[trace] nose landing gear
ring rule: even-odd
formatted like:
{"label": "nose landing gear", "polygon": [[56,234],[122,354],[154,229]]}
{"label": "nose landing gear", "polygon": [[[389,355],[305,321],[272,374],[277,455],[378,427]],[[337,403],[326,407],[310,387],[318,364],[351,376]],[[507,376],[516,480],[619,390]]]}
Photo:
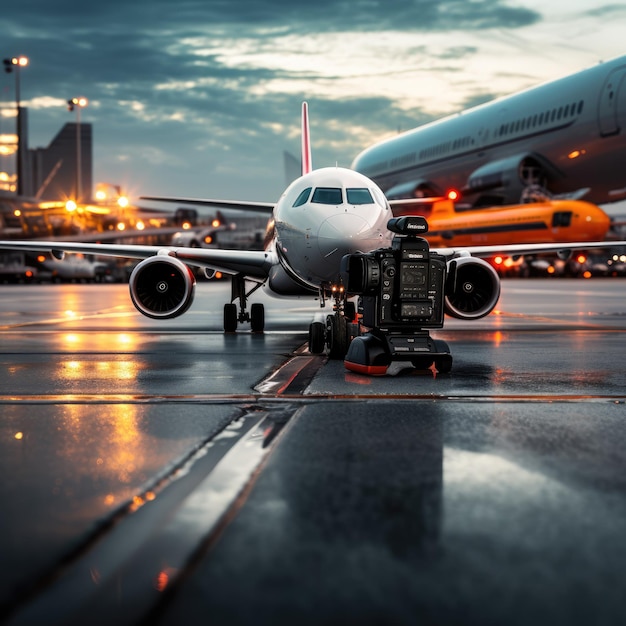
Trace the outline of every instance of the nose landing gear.
{"label": "nose landing gear", "polygon": [[313,354],[322,354],[327,347],[329,358],[334,359],[343,359],[347,353],[350,342],[358,333],[358,323],[356,319],[356,309],[354,303],[346,300],[342,297],[336,295],[333,314],[327,316],[325,323],[318,321],[312,322],[309,328],[309,351]]}

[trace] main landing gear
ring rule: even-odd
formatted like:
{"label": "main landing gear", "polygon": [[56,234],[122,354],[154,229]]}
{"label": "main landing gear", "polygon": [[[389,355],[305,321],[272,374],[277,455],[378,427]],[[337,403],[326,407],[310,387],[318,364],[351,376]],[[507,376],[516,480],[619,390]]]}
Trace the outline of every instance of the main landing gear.
{"label": "main landing gear", "polygon": [[[264,305],[261,303],[253,303],[250,308],[250,312],[247,311],[247,300],[249,296],[262,286],[262,283],[254,283],[254,286],[248,291],[246,291],[246,282],[243,275],[234,275],[231,281],[231,302],[224,305],[224,331],[228,333],[234,333],[237,329],[238,323],[244,323],[249,322],[252,332],[263,332],[265,323],[265,318]],[[235,300],[239,300],[239,310],[234,302]]]}

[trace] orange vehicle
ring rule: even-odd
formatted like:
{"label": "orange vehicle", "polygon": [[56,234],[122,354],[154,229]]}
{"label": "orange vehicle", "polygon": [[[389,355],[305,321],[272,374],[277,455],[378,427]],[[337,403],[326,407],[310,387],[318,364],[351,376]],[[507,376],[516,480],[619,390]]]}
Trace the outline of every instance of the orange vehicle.
{"label": "orange vehicle", "polygon": [[[549,243],[604,240],[610,227],[610,218],[596,205],[580,200],[546,200],[533,203],[464,210],[456,210],[453,200],[441,197],[399,201],[394,202],[394,214],[420,214],[427,218],[429,230],[425,237],[433,247],[453,247],[534,243]],[[398,211],[398,202],[406,203],[406,210]]]}

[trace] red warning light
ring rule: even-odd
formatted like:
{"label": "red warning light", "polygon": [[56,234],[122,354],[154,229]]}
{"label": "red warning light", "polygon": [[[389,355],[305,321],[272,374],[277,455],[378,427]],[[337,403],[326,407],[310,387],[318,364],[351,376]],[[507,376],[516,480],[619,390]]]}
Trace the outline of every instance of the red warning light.
{"label": "red warning light", "polygon": [[446,195],[449,200],[454,201],[458,200],[460,198],[460,194],[457,190],[453,189],[449,189]]}

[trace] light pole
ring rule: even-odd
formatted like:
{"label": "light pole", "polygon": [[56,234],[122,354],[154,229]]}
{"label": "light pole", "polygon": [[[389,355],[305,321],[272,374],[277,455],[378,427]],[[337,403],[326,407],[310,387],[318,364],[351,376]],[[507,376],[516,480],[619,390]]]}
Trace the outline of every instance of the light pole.
{"label": "light pole", "polygon": [[80,115],[81,109],[87,106],[88,100],[83,97],[74,97],[67,101],[69,111],[76,110],[77,115],[76,130],[76,196],[75,200],[77,204],[82,200],[81,178],[81,143],[80,120]]}
{"label": "light pole", "polygon": [[17,118],[16,117],[17,143],[17,154],[16,152],[17,164],[16,170],[17,178],[17,188],[16,192],[18,196],[24,195],[23,166],[24,151],[23,150],[22,124],[20,84],[20,69],[27,66],[29,61],[27,57],[22,56],[3,59],[6,73],[10,73],[15,71],[16,81],[15,93]]}

